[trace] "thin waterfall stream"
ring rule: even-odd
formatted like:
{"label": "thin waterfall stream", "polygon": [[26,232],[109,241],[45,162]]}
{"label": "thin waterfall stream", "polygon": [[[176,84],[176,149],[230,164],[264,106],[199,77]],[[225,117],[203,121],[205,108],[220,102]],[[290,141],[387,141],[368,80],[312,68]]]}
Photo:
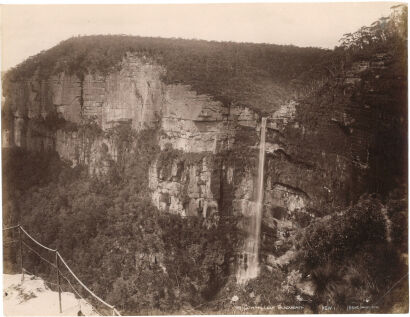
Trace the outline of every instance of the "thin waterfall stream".
{"label": "thin waterfall stream", "polygon": [[267,118],[262,118],[261,124],[259,152],[258,172],[256,186],[257,186],[256,197],[253,207],[254,211],[249,218],[246,227],[247,235],[245,242],[244,247],[237,272],[237,282],[240,284],[244,284],[249,280],[257,277],[259,273],[259,253],[260,235],[262,216],[263,211],[264,177],[265,151],[265,139]]}

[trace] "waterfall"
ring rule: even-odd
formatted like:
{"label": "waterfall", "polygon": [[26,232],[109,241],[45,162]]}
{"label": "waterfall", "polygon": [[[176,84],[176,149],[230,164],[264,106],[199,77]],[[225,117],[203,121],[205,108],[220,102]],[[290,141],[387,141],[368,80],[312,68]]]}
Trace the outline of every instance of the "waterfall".
{"label": "waterfall", "polygon": [[262,118],[260,136],[258,172],[256,185],[257,187],[256,196],[256,200],[253,205],[254,211],[245,224],[247,235],[245,242],[244,249],[242,253],[237,273],[237,283],[244,284],[249,280],[258,276],[259,272],[259,255],[260,233],[263,209],[264,177],[265,149],[266,118]]}

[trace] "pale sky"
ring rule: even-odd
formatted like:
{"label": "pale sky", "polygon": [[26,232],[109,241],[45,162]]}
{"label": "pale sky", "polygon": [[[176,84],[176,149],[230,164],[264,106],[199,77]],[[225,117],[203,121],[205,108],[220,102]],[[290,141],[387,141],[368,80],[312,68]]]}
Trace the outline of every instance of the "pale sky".
{"label": "pale sky", "polygon": [[94,34],[125,34],[145,36],[176,37],[209,40],[284,44],[291,44],[304,47],[309,46],[333,48],[344,33],[353,32],[364,25],[369,25],[382,16],[387,16],[395,2],[363,2],[359,3],[346,2],[342,3],[296,3],[208,4],[100,5],[4,5],[1,8],[2,34],[2,53],[3,71],[21,62],[28,57],[51,47],[72,36]]}

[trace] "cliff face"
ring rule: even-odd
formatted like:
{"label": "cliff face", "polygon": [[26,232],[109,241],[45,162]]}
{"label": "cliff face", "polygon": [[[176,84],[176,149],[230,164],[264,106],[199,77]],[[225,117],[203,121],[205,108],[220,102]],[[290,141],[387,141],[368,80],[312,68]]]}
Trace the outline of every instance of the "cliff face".
{"label": "cliff face", "polygon": [[[38,120],[45,119],[50,115],[56,114],[67,121],[78,124],[82,123],[89,118],[96,122],[104,131],[119,122],[131,122],[134,129],[138,129],[155,121],[163,106],[164,88],[160,80],[163,69],[159,66],[155,66],[132,56],[129,56],[123,60],[119,71],[106,75],[97,74],[84,76],[68,75],[64,73],[54,75],[47,79],[41,79],[35,74],[24,82],[14,82],[7,93],[6,104],[14,116],[13,135],[10,142],[14,142],[17,146],[30,147],[30,130],[27,125],[19,123],[25,120]],[[39,137],[45,137],[38,128]]]}
{"label": "cliff face", "polygon": [[[115,126],[129,123],[135,131],[154,126],[161,131],[158,143],[162,150],[147,172],[154,205],[161,210],[185,216],[198,215],[205,217],[216,215],[251,215],[254,211],[256,173],[261,114],[248,107],[237,104],[226,106],[207,95],[199,95],[188,86],[164,83],[162,77],[167,70],[148,59],[129,54],[120,65],[119,70],[106,74],[93,74],[80,77],[63,73],[41,80],[36,73],[23,82],[13,82],[6,93],[7,124],[3,128],[3,147],[15,146],[34,151],[56,150],[62,158],[77,164],[87,164],[91,173],[103,173],[108,169],[110,162],[117,159],[118,147],[108,132]],[[372,172],[372,153],[377,151],[375,130],[382,120],[390,127],[397,118],[394,113],[382,119],[384,112],[371,103],[371,96],[384,96],[386,92],[374,89],[376,81],[386,73],[388,57],[376,57],[372,60],[357,64],[343,76],[333,81],[334,87],[324,87],[318,97],[285,103],[267,113],[266,156],[264,187],[263,237],[262,254],[271,264],[292,248],[285,243],[293,229],[304,226],[326,206],[338,206],[347,204],[358,197],[369,188]],[[353,98],[358,94],[366,94],[368,103]],[[64,127],[52,124],[62,119],[66,120]],[[67,128],[67,122],[77,127],[72,129]]]}

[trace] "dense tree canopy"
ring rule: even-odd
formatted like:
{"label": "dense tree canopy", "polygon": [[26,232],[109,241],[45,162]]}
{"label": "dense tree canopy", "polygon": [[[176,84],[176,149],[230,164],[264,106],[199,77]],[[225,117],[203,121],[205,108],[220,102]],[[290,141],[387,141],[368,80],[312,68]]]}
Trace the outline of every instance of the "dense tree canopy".
{"label": "dense tree canopy", "polygon": [[[319,76],[325,69],[319,66],[331,51],[315,48],[304,48],[266,44],[239,43],[227,42],[212,42],[200,40],[167,39],[120,35],[96,35],[74,37],[64,41],[52,48],[29,58],[21,64],[8,72],[6,80],[14,81],[32,76],[36,74],[43,79],[63,71],[71,74],[75,74],[81,79],[87,73],[99,73],[106,74],[119,68],[122,60],[127,52],[135,53],[149,61],[154,61],[164,66],[166,70],[164,80],[169,83],[179,83],[191,85],[198,93],[206,93],[226,103],[234,101],[252,104],[262,103],[267,108],[286,98],[292,87],[292,80],[309,71],[311,80]],[[259,98],[262,93],[269,94],[271,100]]]}

